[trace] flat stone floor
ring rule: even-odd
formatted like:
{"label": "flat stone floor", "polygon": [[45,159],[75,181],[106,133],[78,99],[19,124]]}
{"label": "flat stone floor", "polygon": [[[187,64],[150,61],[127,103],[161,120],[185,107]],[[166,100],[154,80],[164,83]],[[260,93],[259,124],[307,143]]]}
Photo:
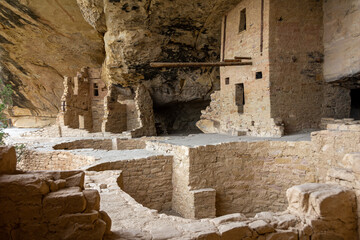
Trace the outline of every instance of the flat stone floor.
{"label": "flat stone floor", "polygon": [[187,136],[168,136],[167,139],[162,140],[160,139],[154,141],[176,145],[181,145],[191,147],[201,146],[208,145],[214,145],[223,143],[236,142],[242,142],[247,141],[247,142],[270,141],[311,141],[311,131],[306,133],[299,133],[291,135],[284,136],[279,138],[263,137],[236,136],[232,136],[219,134],[194,134]]}

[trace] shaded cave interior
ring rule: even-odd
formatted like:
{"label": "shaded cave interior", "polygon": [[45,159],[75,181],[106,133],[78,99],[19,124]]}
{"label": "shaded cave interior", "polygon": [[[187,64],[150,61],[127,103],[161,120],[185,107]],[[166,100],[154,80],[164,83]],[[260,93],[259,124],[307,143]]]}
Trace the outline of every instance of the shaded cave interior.
{"label": "shaded cave interior", "polygon": [[351,89],[350,93],[351,99],[351,110],[350,117],[355,119],[356,120],[360,120],[360,88],[355,88],[357,89]]}
{"label": "shaded cave interior", "polygon": [[203,110],[210,104],[210,100],[194,100],[196,101],[182,102],[177,102],[171,103],[164,105],[158,105],[154,104],[154,108],[155,124],[157,135],[162,135],[175,134],[179,135],[201,133],[201,131],[196,127],[196,123],[200,118],[202,109]]}

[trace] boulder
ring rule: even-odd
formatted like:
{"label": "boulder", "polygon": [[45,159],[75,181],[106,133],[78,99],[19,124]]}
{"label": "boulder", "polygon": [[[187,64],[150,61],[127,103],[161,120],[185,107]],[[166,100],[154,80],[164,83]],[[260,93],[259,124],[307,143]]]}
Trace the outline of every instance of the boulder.
{"label": "boulder", "polygon": [[5,174],[14,173],[16,170],[16,165],[17,161],[15,149],[13,146],[0,146],[0,174]]}

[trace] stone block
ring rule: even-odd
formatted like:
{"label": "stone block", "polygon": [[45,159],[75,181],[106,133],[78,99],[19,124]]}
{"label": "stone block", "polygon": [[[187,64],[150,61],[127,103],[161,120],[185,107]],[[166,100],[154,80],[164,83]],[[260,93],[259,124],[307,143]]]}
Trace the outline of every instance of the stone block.
{"label": "stone block", "polygon": [[327,184],[308,183],[303,185],[295,186],[287,190],[287,196],[289,204],[288,208],[291,212],[300,216],[306,216],[315,219],[319,218],[326,219],[338,219],[344,222],[353,221],[356,217],[354,211],[356,208],[356,204],[355,193],[342,186]]}
{"label": "stone block", "polygon": [[62,189],[66,187],[66,180],[62,179],[57,179],[59,180],[55,180],[54,182],[57,186],[59,191],[61,189]]}
{"label": "stone block", "polygon": [[46,182],[37,176],[30,174],[18,174],[14,175],[0,175],[0,198],[5,196],[16,202],[19,201],[26,201],[23,196],[31,197],[29,196],[45,195],[50,191],[48,186]]}
{"label": "stone block", "polygon": [[73,175],[66,178],[66,187],[81,187],[79,188],[84,189],[85,172],[84,174],[84,172],[80,172],[78,173]]}
{"label": "stone block", "polygon": [[73,188],[68,188],[60,190],[56,192],[52,192],[47,195],[43,200],[43,206],[44,214],[47,219],[52,219],[64,214],[76,213],[83,212],[86,207],[86,201],[84,195],[79,187],[71,187]]}
{"label": "stone block", "polygon": [[254,230],[259,234],[264,234],[274,232],[275,230],[271,225],[266,222],[262,220],[258,220],[249,224],[249,227]]}
{"label": "stone block", "polygon": [[193,197],[194,217],[195,218],[208,218],[215,217],[216,215],[215,203],[216,199],[216,192],[214,189],[208,188],[210,189],[204,189],[194,190],[190,191]]}
{"label": "stone block", "polygon": [[108,214],[104,211],[100,211],[99,214],[100,212],[100,217],[106,224],[105,234],[111,234],[111,231],[112,221]]}
{"label": "stone block", "polygon": [[53,180],[49,180],[47,181],[51,192],[54,192],[58,190],[58,186]]}
{"label": "stone block", "polygon": [[247,219],[248,218],[244,215],[240,213],[233,213],[235,214],[230,214],[219,217],[210,220],[216,225],[218,225],[223,224],[229,222],[242,221]]}
{"label": "stone block", "polygon": [[85,212],[89,212],[93,210],[99,211],[100,207],[100,195],[98,191],[96,190],[91,189],[87,189],[82,191],[86,200],[86,207]]}
{"label": "stone block", "polygon": [[277,217],[276,216],[277,224],[277,228],[281,229],[285,229],[285,230],[290,228],[291,227],[295,227],[296,225],[299,221],[299,219],[295,216],[291,214],[284,214]]}
{"label": "stone block", "polygon": [[349,170],[352,170],[354,173],[359,174],[360,174],[360,153],[350,153],[345,155],[341,162],[344,167]]}
{"label": "stone block", "polygon": [[296,232],[290,231],[278,231],[274,233],[270,233],[270,234],[266,236],[266,240],[298,240],[298,234]]}
{"label": "stone block", "polygon": [[13,146],[0,146],[0,174],[5,174],[14,173],[16,170],[16,165],[17,161],[15,149]]}
{"label": "stone block", "polygon": [[245,224],[247,223],[237,222],[233,222],[235,223],[230,223],[223,225],[219,226],[218,228],[222,238],[220,239],[225,240],[235,240],[239,239],[239,240],[243,239],[247,237],[252,237],[253,233],[251,229]]}
{"label": "stone block", "polygon": [[216,121],[206,119],[202,119],[197,122],[196,121],[196,125],[202,132],[207,133],[215,133],[219,132],[219,129],[220,123]]}

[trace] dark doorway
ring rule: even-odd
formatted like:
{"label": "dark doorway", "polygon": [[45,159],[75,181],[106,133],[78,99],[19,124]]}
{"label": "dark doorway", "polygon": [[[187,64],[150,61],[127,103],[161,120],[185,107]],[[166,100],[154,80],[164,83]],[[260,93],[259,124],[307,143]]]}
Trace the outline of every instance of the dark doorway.
{"label": "dark doorway", "polygon": [[155,124],[158,135],[165,135],[169,134],[182,135],[186,135],[190,134],[201,133],[201,131],[195,125],[198,120],[200,120],[201,110],[204,110],[210,104],[210,100],[204,100],[200,101],[176,102],[159,106],[154,105]]}
{"label": "dark doorway", "polygon": [[235,103],[238,108],[238,113],[243,113],[244,111],[245,99],[244,88],[244,84],[242,83],[238,84],[235,84]]}
{"label": "dark doorway", "polygon": [[244,10],[241,10],[240,15],[239,32],[245,31],[246,29],[246,9],[242,9]]}
{"label": "dark doorway", "polygon": [[355,119],[356,120],[360,120],[360,89],[351,89],[350,95],[351,97],[351,110],[350,117]]}

